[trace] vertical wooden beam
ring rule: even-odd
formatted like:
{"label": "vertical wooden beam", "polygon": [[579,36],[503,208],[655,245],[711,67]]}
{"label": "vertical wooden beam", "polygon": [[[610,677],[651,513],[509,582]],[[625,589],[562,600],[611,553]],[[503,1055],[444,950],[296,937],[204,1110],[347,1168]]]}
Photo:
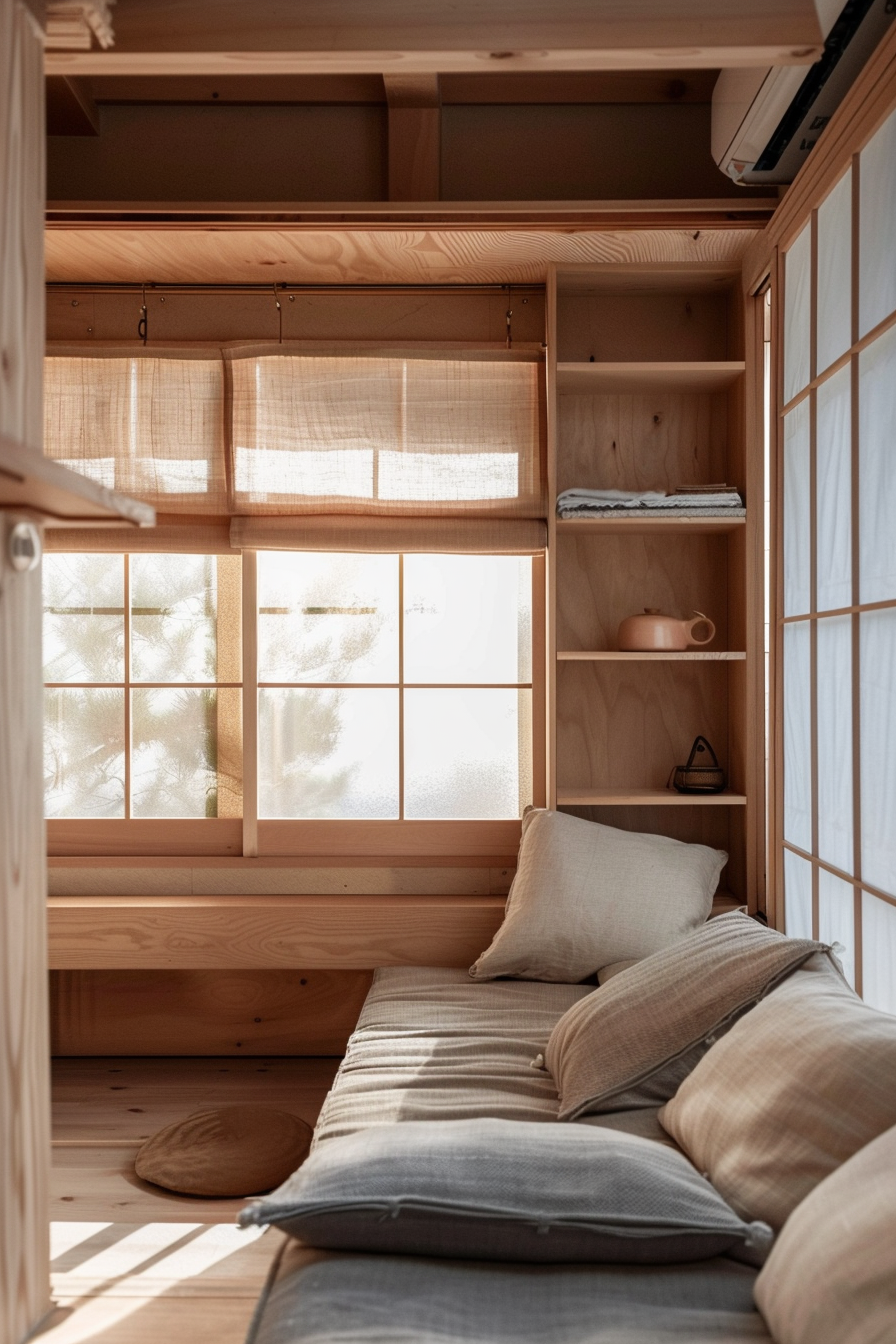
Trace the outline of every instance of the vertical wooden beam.
{"label": "vertical wooden beam", "polygon": [[[49,1309],[49,1050],[47,993],[45,836],[42,779],[41,599],[40,567],[28,573],[14,571],[7,558],[7,539],[14,517],[0,513],[0,1021],[0,1339],[0,1344],[20,1344]],[[0,0],[0,294],[0,432],[39,453],[42,441],[44,134],[43,43],[34,15],[20,0]]]}
{"label": "vertical wooden beam", "polygon": [[388,198],[393,201],[432,201],[440,199],[441,103],[438,74],[383,76],[388,106]]}

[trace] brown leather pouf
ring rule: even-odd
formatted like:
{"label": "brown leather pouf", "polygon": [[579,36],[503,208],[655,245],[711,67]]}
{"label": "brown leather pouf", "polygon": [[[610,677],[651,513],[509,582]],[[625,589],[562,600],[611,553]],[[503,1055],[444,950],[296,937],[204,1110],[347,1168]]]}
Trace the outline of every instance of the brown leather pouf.
{"label": "brown leather pouf", "polygon": [[135,1161],[136,1174],[142,1179],[181,1194],[210,1197],[242,1197],[267,1192],[280,1184],[295,1171],[307,1154],[312,1136],[310,1126],[293,1115],[261,1106],[243,1105],[198,1112],[161,1130],[142,1144]]}

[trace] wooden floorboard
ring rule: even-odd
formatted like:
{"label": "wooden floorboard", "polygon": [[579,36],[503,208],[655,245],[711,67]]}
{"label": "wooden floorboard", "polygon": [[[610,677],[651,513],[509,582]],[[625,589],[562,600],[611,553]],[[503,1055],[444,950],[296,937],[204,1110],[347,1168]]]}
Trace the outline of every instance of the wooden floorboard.
{"label": "wooden floorboard", "polygon": [[52,1283],[55,1308],[36,1338],[46,1344],[242,1344],[254,1307],[282,1238],[279,1232],[237,1229],[234,1219],[245,1200],[210,1200],[177,1196],[137,1179],[132,1166],[141,1141],[161,1127],[203,1108],[251,1102],[287,1110],[313,1124],[339,1063],[338,1058],[56,1059],[53,1072]]}

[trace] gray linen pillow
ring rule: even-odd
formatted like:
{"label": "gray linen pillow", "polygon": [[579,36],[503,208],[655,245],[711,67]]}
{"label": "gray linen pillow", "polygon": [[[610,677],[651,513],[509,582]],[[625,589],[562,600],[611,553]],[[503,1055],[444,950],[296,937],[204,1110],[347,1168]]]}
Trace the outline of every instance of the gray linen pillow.
{"label": "gray linen pillow", "polygon": [[492,1119],[439,1122],[413,1121],[371,1128],[333,1141],[316,1150],[296,1174],[271,1195],[249,1206],[240,1217],[241,1226],[271,1224],[311,1245],[326,1249],[549,1263],[613,1262],[630,1263],[673,1263],[704,1259],[728,1252],[761,1264],[772,1242],[768,1227],[743,1222],[681,1154],[645,1138],[609,1130]]}
{"label": "gray linen pillow", "polygon": [[678,940],[706,921],[727,853],[700,845],[685,844],[663,836],[626,831],[555,812],[531,809],[524,815],[517,871],[509,894],[505,918],[491,944],[470,969],[472,979],[487,980],[505,976],[576,984],[612,962],[641,959]]}
{"label": "gray linen pillow", "polygon": [[822,948],[821,943],[785,937],[738,911],[716,917],[683,939],[613,976],[610,981],[572,1006],[557,1023],[549,1039],[544,1060],[560,1092],[560,1120],[573,1120],[582,1115],[661,1105],[670,1099],[719,1036],[771,989]]}

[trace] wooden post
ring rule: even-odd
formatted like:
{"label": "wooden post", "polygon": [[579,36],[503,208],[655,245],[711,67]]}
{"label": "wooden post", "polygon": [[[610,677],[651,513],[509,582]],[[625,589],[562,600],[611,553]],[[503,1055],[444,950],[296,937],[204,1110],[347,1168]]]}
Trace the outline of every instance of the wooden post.
{"label": "wooden post", "polygon": [[[42,783],[41,599],[40,568],[17,573],[8,560],[8,537],[15,516],[0,513],[0,1022],[0,1344],[19,1344],[49,1309],[49,1050],[47,1016],[46,889]],[[0,293],[0,433],[39,454],[42,437],[44,131],[43,43],[31,9],[18,0],[0,0]]]}

